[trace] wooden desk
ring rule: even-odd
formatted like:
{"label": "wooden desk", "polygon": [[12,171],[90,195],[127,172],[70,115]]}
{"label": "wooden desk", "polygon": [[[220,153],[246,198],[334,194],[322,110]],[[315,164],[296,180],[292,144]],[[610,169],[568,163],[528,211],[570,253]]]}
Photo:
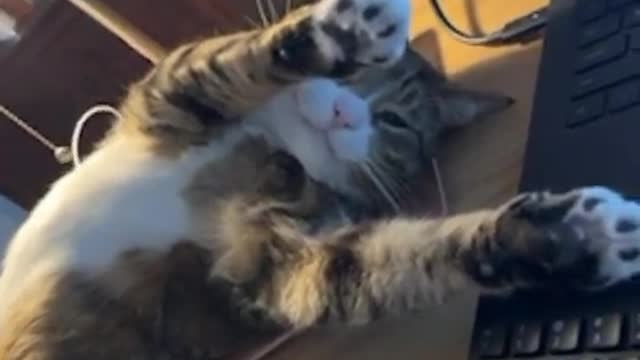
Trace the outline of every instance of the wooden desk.
{"label": "wooden desk", "polygon": [[[517,46],[498,48],[471,47],[457,42],[436,26],[436,37],[440,47],[440,55],[445,71],[458,81],[468,86],[494,90],[509,94],[517,100],[516,106],[499,116],[461,131],[446,142],[441,157],[445,180],[450,198],[452,210],[461,211],[498,204],[511,196],[517,191],[538,66],[541,42],[537,42],[527,46]],[[460,26],[489,30],[498,28],[511,19],[547,4],[548,0],[522,0],[514,1],[492,0],[450,0],[442,1],[451,17]],[[426,0],[413,0],[414,10],[413,35],[417,36],[437,24]]]}

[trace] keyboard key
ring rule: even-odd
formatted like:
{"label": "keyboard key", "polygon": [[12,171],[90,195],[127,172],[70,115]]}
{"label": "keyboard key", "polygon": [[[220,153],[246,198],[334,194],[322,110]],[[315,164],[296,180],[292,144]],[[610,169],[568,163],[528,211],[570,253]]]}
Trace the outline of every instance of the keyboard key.
{"label": "keyboard key", "polygon": [[611,89],[608,94],[608,109],[612,111],[618,111],[640,102],[640,81],[633,81],[618,85]]}
{"label": "keyboard key", "polygon": [[604,87],[609,86],[622,81],[636,75],[640,75],[640,67],[636,64],[640,61],[640,57],[634,55],[630,56],[628,55],[620,59],[615,60],[605,66],[599,67],[577,76],[574,91],[574,97],[578,97],[594,91]]}
{"label": "keyboard key", "polygon": [[574,103],[573,112],[567,123],[567,126],[572,127],[595,119],[602,116],[604,114],[605,106],[605,98],[603,94],[595,94]]}
{"label": "keyboard key", "polygon": [[608,314],[590,318],[587,322],[586,331],[586,347],[591,350],[608,350],[613,349],[619,346],[621,341],[622,324],[623,318],[621,314]]}
{"label": "keyboard key", "polygon": [[625,10],[624,25],[626,27],[632,27],[639,26],[640,24],[640,4],[631,7]]}
{"label": "keyboard key", "polygon": [[584,50],[578,55],[576,67],[576,72],[581,72],[597,65],[617,59],[625,54],[627,46],[627,41],[625,36],[618,36],[607,41]]}
{"label": "keyboard key", "polygon": [[481,329],[480,328],[478,342],[478,351],[481,357],[499,357],[504,355],[506,350],[506,328],[503,326],[494,326]]}
{"label": "keyboard key", "polygon": [[629,339],[631,345],[636,348],[640,347],[640,312],[636,312],[631,314],[630,319],[630,324],[629,328],[630,332]]}
{"label": "keyboard key", "polygon": [[580,0],[580,5],[577,9],[579,19],[585,22],[593,20],[605,14],[606,10],[606,2],[603,0]]}
{"label": "keyboard key", "polygon": [[621,28],[621,16],[618,14],[612,14],[602,19],[594,22],[581,29],[579,33],[579,44],[583,47],[596,41],[601,40],[618,32]]}
{"label": "keyboard key", "polygon": [[620,7],[632,2],[634,0],[609,0],[608,3],[609,7],[611,8],[615,8]]}
{"label": "keyboard key", "polygon": [[542,327],[541,323],[524,323],[522,324],[518,324],[513,328],[512,349],[514,356],[523,356],[537,354],[541,349]]}
{"label": "keyboard key", "polygon": [[580,319],[575,318],[571,319],[566,319],[553,321],[550,326],[548,344],[550,352],[555,354],[560,353],[569,353],[578,350],[580,335]]}
{"label": "keyboard key", "polygon": [[633,50],[640,50],[640,29],[636,29],[630,32],[630,49]]}

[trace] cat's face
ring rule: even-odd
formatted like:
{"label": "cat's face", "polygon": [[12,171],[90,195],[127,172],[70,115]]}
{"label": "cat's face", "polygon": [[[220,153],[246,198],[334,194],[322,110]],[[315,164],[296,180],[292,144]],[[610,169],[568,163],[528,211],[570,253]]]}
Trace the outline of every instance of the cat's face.
{"label": "cat's face", "polygon": [[[385,67],[377,66],[342,84],[326,79],[315,79],[304,82],[278,94],[255,114],[256,121],[249,121],[250,126],[258,128],[258,133],[269,138],[271,143],[293,155],[302,164],[309,177],[346,195],[350,195],[366,202],[376,202],[374,208],[398,202],[407,187],[407,180],[415,178],[430,165],[436,141],[441,132],[448,127],[464,125],[484,115],[504,108],[510,103],[506,97],[466,91],[453,87],[415,51],[410,46],[401,48],[405,52],[397,54],[398,61],[392,61]],[[258,0],[256,4],[262,21],[266,23],[276,21],[280,16],[278,9],[286,13],[299,6],[313,4],[318,0],[299,0],[287,1],[283,9],[284,2],[269,0]],[[375,200],[381,193],[384,205]]]}
{"label": "cat's face", "polygon": [[296,157],[310,177],[342,193],[379,208],[391,206],[397,210],[411,191],[409,183],[430,166],[437,140],[444,129],[467,124],[484,115],[504,109],[510,103],[507,97],[469,91],[452,86],[416,53],[409,51],[403,60],[392,68],[378,69],[348,83],[338,84],[332,80],[317,78],[293,86],[277,95],[254,115],[255,119],[248,123],[262,127],[261,133],[267,135],[271,143]]}
{"label": "cat's face", "polygon": [[[445,86],[441,77],[430,78],[424,74],[415,75],[403,81],[401,74],[396,74],[397,69],[388,69],[384,74],[388,78],[382,81],[378,79],[381,88],[369,87],[372,93],[383,94],[380,98],[362,98],[368,94],[360,87],[341,86],[330,80],[320,79],[311,80],[292,88],[288,95],[303,125],[298,133],[290,132],[288,138],[309,138],[305,142],[288,141],[289,144],[299,144],[288,149],[301,161],[312,177],[321,182],[333,186],[340,192],[351,195],[378,208],[387,207],[398,211],[407,196],[411,194],[411,183],[430,166],[437,140],[444,129],[467,124],[483,115],[503,109],[509,104],[507,97],[477,93]],[[306,161],[319,155],[326,154],[321,161]]]}
{"label": "cat's face", "polygon": [[303,166],[308,175],[315,180],[323,183],[343,193],[349,193],[353,187],[351,179],[353,170],[366,161],[372,144],[373,130],[371,116],[368,105],[359,97],[349,90],[338,85],[333,81],[325,79],[313,79],[291,87],[276,96],[250,116],[247,122],[249,130],[265,136],[271,144],[293,155]]}

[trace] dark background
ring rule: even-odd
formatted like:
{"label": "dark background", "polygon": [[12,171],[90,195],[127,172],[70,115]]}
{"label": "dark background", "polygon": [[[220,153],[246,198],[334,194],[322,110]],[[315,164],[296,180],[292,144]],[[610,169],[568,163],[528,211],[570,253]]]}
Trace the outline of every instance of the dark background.
{"label": "dark background", "polygon": [[[25,0],[0,0],[0,8],[13,13],[20,21],[19,30],[24,34],[18,43],[10,47],[5,46],[0,53],[0,103],[7,107],[58,145],[68,145],[74,124],[84,111],[98,103],[117,104],[125,92],[128,84],[139,78],[152,66],[150,61],[129,47],[117,37],[66,0],[37,0],[35,9],[31,9]],[[219,32],[223,33],[247,27],[246,14],[257,20],[255,0],[104,0],[103,3],[164,48],[170,49],[183,42]],[[48,186],[68,168],[58,164],[49,151],[0,115],[0,193],[7,195],[26,208],[31,208]],[[83,148],[85,152],[95,140],[100,138],[109,125],[108,118],[90,120],[83,137]],[[284,1],[276,1],[282,7]]]}

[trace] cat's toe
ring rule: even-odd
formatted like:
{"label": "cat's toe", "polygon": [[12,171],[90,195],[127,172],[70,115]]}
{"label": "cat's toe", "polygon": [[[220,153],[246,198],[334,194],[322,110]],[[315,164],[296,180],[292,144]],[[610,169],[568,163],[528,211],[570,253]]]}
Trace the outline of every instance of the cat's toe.
{"label": "cat's toe", "polygon": [[628,201],[618,194],[605,188],[595,187],[579,190],[579,199],[573,209],[568,213],[566,221],[584,233],[584,237],[588,241],[591,248],[599,253],[600,264],[598,274],[599,285],[609,285],[625,280],[634,275],[640,273],[640,205],[634,202]]}

